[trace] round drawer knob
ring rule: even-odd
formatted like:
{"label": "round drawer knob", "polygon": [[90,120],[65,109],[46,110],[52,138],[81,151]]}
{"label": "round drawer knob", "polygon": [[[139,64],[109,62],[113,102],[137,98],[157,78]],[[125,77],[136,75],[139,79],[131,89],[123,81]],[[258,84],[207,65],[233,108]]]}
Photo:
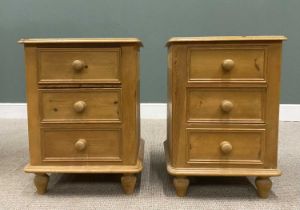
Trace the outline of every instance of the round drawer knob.
{"label": "round drawer knob", "polygon": [[84,111],[87,105],[86,102],[82,101],[78,101],[74,103],[73,106],[74,110],[78,113],[80,113]]}
{"label": "round drawer knob", "polygon": [[81,60],[75,60],[72,62],[72,66],[73,70],[78,71],[76,72],[82,71],[85,67],[86,66],[84,62]]}
{"label": "round drawer knob", "polygon": [[75,145],[74,145],[76,150],[78,151],[82,151],[86,149],[87,141],[84,139],[78,139],[80,140],[76,141]]}
{"label": "round drawer knob", "polygon": [[224,112],[228,113],[232,110],[234,106],[232,102],[228,100],[223,100],[221,104],[221,108]]}
{"label": "round drawer knob", "polygon": [[223,153],[226,154],[230,153],[232,150],[232,146],[228,141],[224,141],[220,143],[220,148]]}
{"label": "round drawer knob", "polygon": [[222,66],[223,70],[228,71],[232,70],[234,68],[234,64],[235,65],[233,60],[229,59],[225,59],[222,63]]}

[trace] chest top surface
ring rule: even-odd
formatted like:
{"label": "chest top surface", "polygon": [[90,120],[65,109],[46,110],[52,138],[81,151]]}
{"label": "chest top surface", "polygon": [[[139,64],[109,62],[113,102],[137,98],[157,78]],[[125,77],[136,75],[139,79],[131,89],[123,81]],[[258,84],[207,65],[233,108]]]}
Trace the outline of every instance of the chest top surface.
{"label": "chest top surface", "polygon": [[173,44],[194,43],[205,42],[219,42],[238,41],[280,41],[287,40],[287,37],[280,35],[276,35],[278,36],[219,36],[199,37],[173,37],[169,39],[166,45],[167,46],[169,46]]}
{"label": "chest top surface", "polygon": [[89,43],[108,44],[118,43],[121,44],[136,44],[140,46],[143,46],[142,42],[139,39],[135,38],[29,38],[27,39],[20,39],[18,42],[18,43],[23,44],[56,44],[79,43]]}

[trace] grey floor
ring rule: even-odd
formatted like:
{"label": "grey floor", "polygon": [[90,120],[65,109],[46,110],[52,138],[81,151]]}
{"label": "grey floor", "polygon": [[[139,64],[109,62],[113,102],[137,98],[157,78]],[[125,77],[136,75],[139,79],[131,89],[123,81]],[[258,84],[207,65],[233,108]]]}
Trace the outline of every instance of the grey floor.
{"label": "grey floor", "polygon": [[129,209],[231,209],[300,209],[300,123],[286,122],[280,124],[279,166],[284,173],[281,177],[273,178],[273,187],[269,199],[264,200],[257,198],[253,184],[253,178],[209,178],[205,177],[199,178],[192,178],[188,196],[184,198],[176,197],[170,177],[166,174],[162,142],[166,139],[166,125],[164,120],[142,120],[142,135],[145,140],[145,168],[140,177],[136,192],[132,196],[124,195],[120,187],[118,175],[94,175],[52,174],[50,177],[49,190],[47,194],[42,196],[36,194],[32,181],[33,175],[24,173],[23,168],[28,161],[27,130],[26,120],[0,120],[0,209]]}

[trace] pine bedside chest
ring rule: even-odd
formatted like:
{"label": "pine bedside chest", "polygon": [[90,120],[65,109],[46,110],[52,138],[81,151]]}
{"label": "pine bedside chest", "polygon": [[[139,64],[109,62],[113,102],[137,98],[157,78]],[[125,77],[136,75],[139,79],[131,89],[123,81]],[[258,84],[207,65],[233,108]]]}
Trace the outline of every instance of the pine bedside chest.
{"label": "pine bedside chest", "polygon": [[287,38],[283,36],[233,36],[231,37],[211,37],[171,38],[168,43],[168,137],[165,146],[168,173],[174,176],[173,182],[178,196],[185,196],[189,185],[188,176],[257,176],[255,183],[259,197],[267,198],[272,185],[269,177],[282,174],[277,167],[277,150],[280,77],[281,55],[282,41]]}
{"label": "pine bedside chest", "polygon": [[89,39],[23,39],[18,42],[24,44],[25,52],[27,87],[28,118],[30,162],[25,168],[25,172],[36,173],[34,181],[38,193],[42,194],[46,192],[49,178],[48,173],[122,173],[121,184],[126,193],[133,193],[136,181],[136,174],[142,171],[143,147],[143,141],[140,141],[139,101],[139,49],[142,45],[138,39],[132,38],[109,38],[105,39],[93,38]]}

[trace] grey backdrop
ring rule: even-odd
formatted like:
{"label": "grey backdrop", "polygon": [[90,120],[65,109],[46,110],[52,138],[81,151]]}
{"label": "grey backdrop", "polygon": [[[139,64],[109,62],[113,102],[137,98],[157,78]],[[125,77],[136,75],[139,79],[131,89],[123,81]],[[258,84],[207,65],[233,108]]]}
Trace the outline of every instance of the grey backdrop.
{"label": "grey backdrop", "polygon": [[300,103],[299,83],[300,73],[300,60],[299,56],[300,52],[300,0],[294,0],[182,0],[20,0],[0,0],[0,102],[25,102],[25,84],[22,46],[17,44],[18,39],[23,38],[56,37],[139,37],[143,42],[145,47],[141,51],[141,102],[166,102],[166,54],[165,42],[172,36],[196,36],[219,35],[286,35],[290,39],[284,44],[281,98],[281,103]]}

